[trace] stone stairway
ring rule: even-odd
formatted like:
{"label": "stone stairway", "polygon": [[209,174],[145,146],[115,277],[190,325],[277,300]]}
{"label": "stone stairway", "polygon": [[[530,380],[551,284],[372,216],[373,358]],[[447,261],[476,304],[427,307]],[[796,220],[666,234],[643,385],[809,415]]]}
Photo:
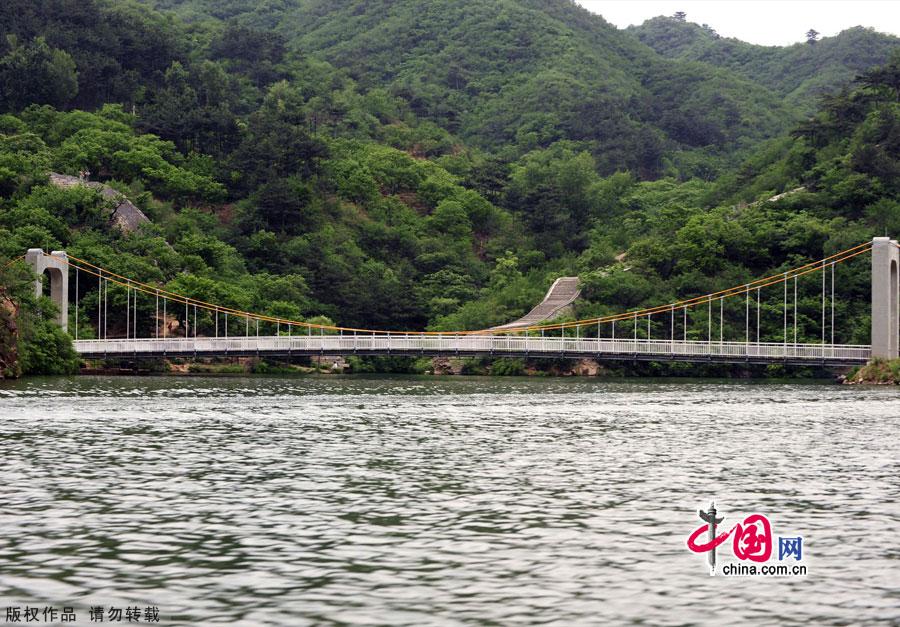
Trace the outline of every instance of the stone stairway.
{"label": "stone stairway", "polygon": [[580,294],[578,277],[561,277],[556,279],[548,291],[544,299],[530,311],[519,319],[503,325],[491,328],[497,330],[517,328],[531,326],[552,318],[559,314],[561,310],[570,305]]}

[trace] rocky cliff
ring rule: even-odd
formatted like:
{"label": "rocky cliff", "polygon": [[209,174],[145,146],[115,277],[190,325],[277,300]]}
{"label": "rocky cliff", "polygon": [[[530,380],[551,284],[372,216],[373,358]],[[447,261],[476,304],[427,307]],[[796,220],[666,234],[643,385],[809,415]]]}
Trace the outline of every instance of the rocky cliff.
{"label": "rocky cliff", "polygon": [[78,177],[50,172],[50,183],[61,188],[69,188],[81,185],[100,190],[104,198],[114,201],[114,208],[110,215],[111,224],[123,232],[130,233],[136,230],[143,224],[151,222],[148,217],[120,192],[106,185],[96,182],[86,181]]}
{"label": "rocky cliff", "polygon": [[7,378],[16,378],[21,374],[18,361],[18,339],[17,308],[14,302],[8,295],[5,290],[0,290],[0,379]]}

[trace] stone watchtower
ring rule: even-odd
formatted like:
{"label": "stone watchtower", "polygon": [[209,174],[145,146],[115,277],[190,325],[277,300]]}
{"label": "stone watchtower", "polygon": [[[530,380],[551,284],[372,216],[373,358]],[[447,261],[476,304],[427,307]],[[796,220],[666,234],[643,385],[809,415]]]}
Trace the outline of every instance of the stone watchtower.
{"label": "stone watchtower", "polygon": [[33,269],[38,278],[35,282],[35,293],[37,297],[41,296],[43,288],[42,277],[45,272],[49,275],[50,285],[50,297],[58,310],[56,321],[63,330],[67,330],[68,320],[68,296],[69,292],[68,281],[68,259],[65,251],[54,251],[49,255],[44,254],[43,249],[28,249],[24,259]]}

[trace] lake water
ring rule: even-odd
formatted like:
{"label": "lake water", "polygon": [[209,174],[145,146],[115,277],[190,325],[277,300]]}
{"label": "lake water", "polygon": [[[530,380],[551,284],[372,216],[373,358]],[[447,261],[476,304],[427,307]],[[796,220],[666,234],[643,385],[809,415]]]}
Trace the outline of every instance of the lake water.
{"label": "lake water", "polygon": [[[79,624],[89,624],[89,606],[159,606],[160,624],[308,625],[613,624],[900,624],[900,391],[820,384],[566,379],[435,378],[108,378],[78,377],[0,383],[0,495],[0,606],[72,606]],[[754,512],[769,515],[775,535],[802,535],[806,577],[710,577],[704,556],[687,551],[685,538],[702,523],[696,512],[714,498],[728,526]],[[718,549],[720,565],[736,561],[728,541]]]}

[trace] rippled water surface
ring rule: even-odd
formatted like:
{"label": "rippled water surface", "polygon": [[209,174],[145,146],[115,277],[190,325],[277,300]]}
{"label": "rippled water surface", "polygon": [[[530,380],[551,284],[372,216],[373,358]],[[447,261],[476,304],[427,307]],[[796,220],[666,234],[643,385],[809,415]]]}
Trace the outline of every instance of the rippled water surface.
{"label": "rippled water surface", "polygon": [[[326,378],[289,379],[79,378],[0,383],[0,495],[0,606],[73,605],[80,624],[88,624],[89,605],[158,605],[162,624],[308,625],[313,624],[720,624],[900,624],[900,393],[893,389],[811,384],[613,381],[580,379]],[[804,535],[804,578],[710,578],[703,557],[686,551],[685,537],[701,523],[695,510],[715,497],[728,522],[757,511],[771,516],[775,534]],[[723,544],[719,561],[734,559]]]}

